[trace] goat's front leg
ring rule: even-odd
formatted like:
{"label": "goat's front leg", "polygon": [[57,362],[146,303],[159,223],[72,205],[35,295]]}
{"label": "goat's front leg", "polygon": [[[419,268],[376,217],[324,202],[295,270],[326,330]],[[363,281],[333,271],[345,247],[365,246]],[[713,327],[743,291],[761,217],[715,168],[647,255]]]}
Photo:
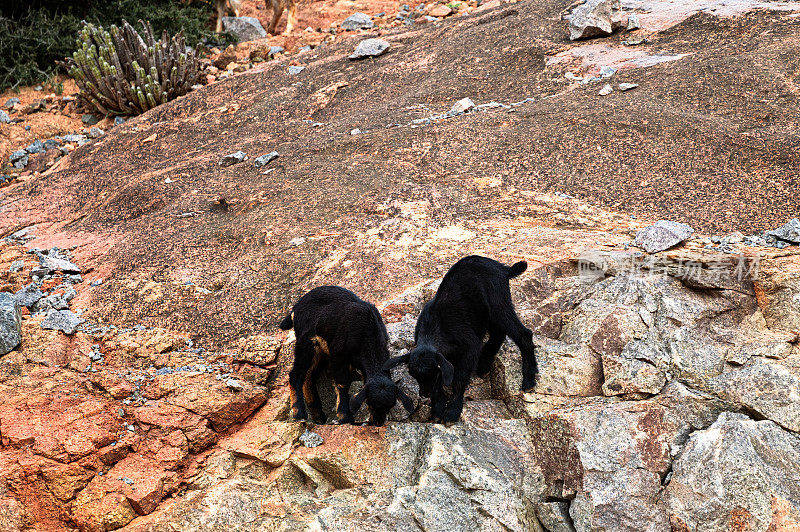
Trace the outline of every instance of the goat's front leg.
{"label": "goat's front leg", "polygon": [[459,420],[463,409],[464,398],[465,392],[470,380],[470,374],[467,370],[462,372],[457,369],[453,380],[452,389],[452,395],[448,402],[441,416],[441,422],[445,424],[455,423]]}
{"label": "goat's front leg", "polygon": [[285,35],[290,35],[295,27],[297,19],[297,7],[295,1],[290,1],[287,11],[287,25],[285,31],[282,33]]}
{"label": "goat's front leg", "polygon": [[332,422],[334,424],[354,424],[354,417],[350,409],[350,396],[349,391],[352,380],[351,380],[349,368],[344,369],[346,370],[341,370],[333,375],[334,385],[334,389],[337,398],[335,418]]}

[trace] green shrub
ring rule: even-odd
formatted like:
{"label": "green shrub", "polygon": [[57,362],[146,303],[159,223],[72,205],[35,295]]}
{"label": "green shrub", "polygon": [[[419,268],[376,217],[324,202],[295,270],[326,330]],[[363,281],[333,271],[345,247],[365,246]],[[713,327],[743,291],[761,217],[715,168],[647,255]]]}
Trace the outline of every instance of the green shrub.
{"label": "green shrub", "polygon": [[75,37],[82,28],[81,21],[85,20],[90,23],[107,27],[121,24],[122,20],[146,20],[150,22],[157,35],[166,30],[171,36],[183,31],[188,44],[192,46],[202,42],[217,43],[219,38],[212,32],[211,21],[212,6],[210,0],[193,0],[187,3],[174,0],[33,0],[9,2],[13,7],[6,7],[7,2],[0,2],[0,83],[0,91],[13,87],[43,82],[56,73],[56,62],[70,56],[75,49]]}
{"label": "green shrub", "polygon": [[144,37],[124,20],[121,28],[114,25],[108,31],[87,23],[80,33],[77,41],[78,49],[66,63],[70,68],[69,72],[80,88],[79,99],[86,107],[107,115],[132,115],[139,114],[188,92],[197,79],[199,65],[194,51],[186,46],[182,31],[172,38],[164,31],[161,40],[156,40],[151,25],[143,22]]}

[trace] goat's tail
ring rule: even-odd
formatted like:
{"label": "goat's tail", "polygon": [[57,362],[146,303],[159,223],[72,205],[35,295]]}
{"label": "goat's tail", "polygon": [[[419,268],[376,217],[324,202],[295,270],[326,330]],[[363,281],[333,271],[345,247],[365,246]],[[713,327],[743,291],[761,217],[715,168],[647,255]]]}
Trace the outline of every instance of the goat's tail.
{"label": "goat's tail", "polygon": [[290,312],[282,321],[279,325],[279,328],[283,330],[287,330],[292,329],[294,325],[293,320],[293,312]]}
{"label": "goat's tail", "polygon": [[508,277],[510,279],[518,276],[526,271],[528,265],[526,261],[520,261],[515,263],[509,268]]}

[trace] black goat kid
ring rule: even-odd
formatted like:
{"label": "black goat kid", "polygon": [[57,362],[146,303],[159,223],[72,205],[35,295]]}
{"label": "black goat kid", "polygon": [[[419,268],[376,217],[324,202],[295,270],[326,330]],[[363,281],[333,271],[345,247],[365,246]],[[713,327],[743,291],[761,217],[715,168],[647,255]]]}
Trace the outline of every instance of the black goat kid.
{"label": "black goat kid", "polygon": [[[432,418],[446,423],[458,421],[462,411],[464,394],[473,373],[484,376],[490,371],[495,357],[507,335],[520,348],[522,359],[522,390],[527,391],[534,387],[537,371],[532,332],[524,326],[516,314],[510,294],[509,280],[523,273],[528,267],[524,260],[509,267],[489,258],[469,255],[453,265],[443,279],[434,298],[425,305],[418,319],[415,332],[416,347],[411,353],[390,359],[383,369],[389,369],[403,363],[408,364],[409,372],[419,383],[421,395],[431,398]],[[483,339],[488,332],[489,337],[485,345]]]}
{"label": "black goat kid", "polygon": [[[296,337],[294,365],[289,375],[292,407],[295,419],[307,419],[309,410],[315,423],[321,424],[326,422],[317,388],[318,378],[327,365],[333,379],[337,400],[335,423],[353,423],[355,415],[365,401],[370,412],[370,424],[381,426],[385,421],[388,413],[398,399],[410,413],[414,410],[413,402],[395,384],[382,367],[388,359],[388,335],[380,314],[374,305],[362,300],[348,290],[335,286],[322,286],[311,290],[298,300],[290,313],[279,325],[284,330],[294,328]],[[349,390],[355,372],[364,382],[364,388],[350,401]]]}

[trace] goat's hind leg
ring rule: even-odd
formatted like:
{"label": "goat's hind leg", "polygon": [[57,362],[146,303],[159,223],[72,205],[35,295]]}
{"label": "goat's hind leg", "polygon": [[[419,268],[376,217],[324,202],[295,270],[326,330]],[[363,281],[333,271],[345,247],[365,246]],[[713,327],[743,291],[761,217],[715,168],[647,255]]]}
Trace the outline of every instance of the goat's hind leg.
{"label": "goat's hind leg", "polygon": [[482,348],[481,353],[478,360],[478,364],[476,369],[476,373],[479,377],[484,378],[488,375],[492,368],[493,362],[505,339],[506,335],[501,329],[491,329],[489,338],[487,342]]}
{"label": "goat's hind leg", "polygon": [[335,414],[336,418],[333,421],[334,424],[354,424],[354,417],[350,409],[350,396],[349,391],[352,380],[351,380],[349,367],[333,375],[334,385],[334,390],[337,397],[336,410]]}
{"label": "goat's hind leg", "polygon": [[526,327],[519,319],[511,305],[508,310],[501,314],[502,324],[507,334],[520,350],[522,366],[522,378],[521,391],[528,392],[535,388],[536,378],[538,372],[535,354],[535,347],[532,340],[533,335],[531,330]]}
{"label": "goat's hind leg", "polygon": [[[322,405],[317,386],[319,377],[324,368],[324,364],[320,364],[317,360],[316,366],[311,368],[303,387],[303,394],[313,421],[317,424],[324,424],[327,419],[323,411]],[[318,354],[314,356],[320,356]]]}
{"label": "goat's hind leg", "polygon": [[298,338],[295,347],[295,356],[293,366],[289,374],[291,408],[293,412],[294,419],[300,420],[307,419],[308,415],[304,395],[305,382],[313,363],[314,355],[314,347],[308,338]]}

